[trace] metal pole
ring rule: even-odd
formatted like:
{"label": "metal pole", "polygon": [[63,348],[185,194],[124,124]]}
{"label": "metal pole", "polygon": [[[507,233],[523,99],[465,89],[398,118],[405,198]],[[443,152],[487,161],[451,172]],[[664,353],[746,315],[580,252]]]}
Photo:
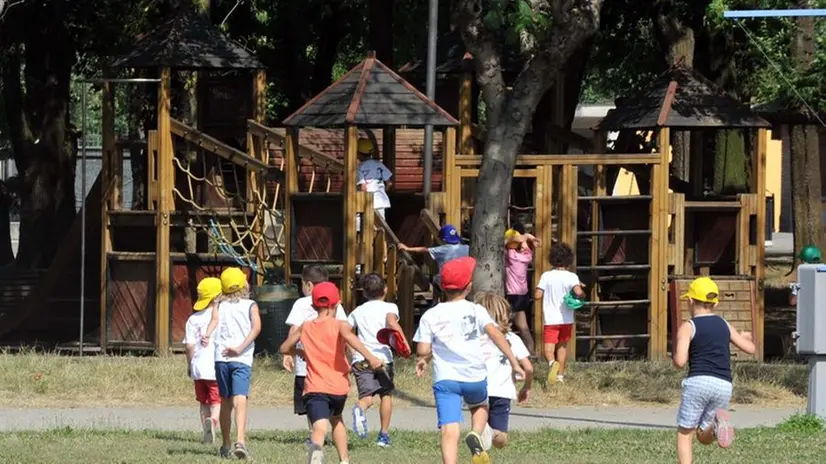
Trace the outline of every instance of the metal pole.
{"label": "metal pole", "polygon": [[[429,0],[428,46],[428,50],[426,70],[426,96],[432,100],[435,99],[435,78],[437,37],[438,27],[438,0]],[[425,128],[424,150],[423,163],[424,167],[423,180],[423,191],[425,196],[429,195],[431,191],[432,172],[433,126],[428,124]]]}
{"label": "metal pole", "polygon": [[788,10],[778,9],[768,10],[728,10],[723,13],[724,18],[733,19],[756,18],[798,17],[821,17],[826,16],[826,9],[790,9]]}
{"label": "metal pole", "polygon": [[87,150],[87,99],[88,83],[82,83],[82,94],[81,98],[82,112],[81,130],[82,134],[81,161],[81,207],[80,211],[81,217],[81,255],[80,278],[80,294],[79,355],[83,355],[84,322],[85,310],[85,278],[86,256],[86,172]]}

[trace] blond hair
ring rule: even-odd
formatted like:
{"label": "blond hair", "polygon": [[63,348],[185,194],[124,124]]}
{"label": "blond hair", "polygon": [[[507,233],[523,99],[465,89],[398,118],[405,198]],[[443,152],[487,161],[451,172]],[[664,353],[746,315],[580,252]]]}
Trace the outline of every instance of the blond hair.
{"label": "blond hair", "polygon": [[251,295],[251,291],[248,283],[245,287],[239,290],[232,293],[223,293],[217,296],[214,301],[219,303],[223,302],[236,303],[243,299],[250,299]]}
{"label": "blond hair", "polygon": [[484,307],[503,333],[508,333],[511,329],[510,315],[511,305],[504,297],[493,292],[480,292],[474,297],[474,302]]}

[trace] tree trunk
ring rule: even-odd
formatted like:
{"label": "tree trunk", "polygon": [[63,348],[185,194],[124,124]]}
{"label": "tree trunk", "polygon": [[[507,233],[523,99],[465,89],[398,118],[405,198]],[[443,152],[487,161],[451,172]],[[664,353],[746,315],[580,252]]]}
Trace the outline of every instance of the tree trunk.
{"label": "tree trunk", "polygon": [[790,145],[792,196],[794,223],[794,243],[796,252],[809,244],[820,247],[824,244],[822,233],[822,213],[819,145],[818,127],[811,125],[797,125],[790,127]]}
{"label": "tree trunk", "polygon": [[317,43],[315,60],[313,66],[311,88],[312,96],[320,93],[332,83],[333,71],[338,55],[338,48],[341,41],[347,33],[347,30],[343,27],[347,24],[341,18],[350,13],[349,9],[338,6],[330,6],[330,11],[325,11],[323,18],[321,22],[320,35]]}
{"label": "tree trunk", "polygon": [[369,41],[371,49],[375,51],[378,59],[393,69],[394,48],[393,37],[394,4],[396,0],[370,0],[370,22]]}

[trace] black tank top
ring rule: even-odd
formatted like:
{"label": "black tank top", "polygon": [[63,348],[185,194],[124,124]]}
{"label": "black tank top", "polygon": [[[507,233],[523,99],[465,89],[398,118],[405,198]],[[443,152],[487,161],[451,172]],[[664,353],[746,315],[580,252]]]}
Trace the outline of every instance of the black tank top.
{"label": "black tank top", "polygon": [[719,316],[711,314],[697,317],[691,319],[695,329],[694,336],[690,342],[688,363],[689,367],[688,377],[699,376],[710,376],[731,382],[730,351],[730,328],[726,321]]}

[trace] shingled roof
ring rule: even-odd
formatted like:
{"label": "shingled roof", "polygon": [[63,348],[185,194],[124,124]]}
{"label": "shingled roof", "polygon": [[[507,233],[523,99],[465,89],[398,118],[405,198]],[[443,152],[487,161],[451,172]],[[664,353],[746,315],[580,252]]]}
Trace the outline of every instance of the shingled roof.
{"label": "shingled roof", "polygon": [[366,59],[283,121],[286,126],[317,127],[342,127],[349,124],[365,127],[394,126],[421,127],[426,125],[441,126],[454,126],[459,124],[457,120],[380,61],[371,52]]}
{"label": "shingled roof", "polygon": [[190,12],[182,12],[137,40],[130,51],[110,61],[110,67],[138,68],[165,67],[180,69],[260,69],[265,68],[251,52],[231,40],[205,18]]}
{"label": "shingled roof", "polygon": [[618,99],[616,108],[610,111],[598,126],[602,130],[641,129],[651,129],[657,127],[690,128],[768,128],[770,124],[747,106],[729,95],[716,85],[692,69],[680,65],[671,68],[635,97]]}

